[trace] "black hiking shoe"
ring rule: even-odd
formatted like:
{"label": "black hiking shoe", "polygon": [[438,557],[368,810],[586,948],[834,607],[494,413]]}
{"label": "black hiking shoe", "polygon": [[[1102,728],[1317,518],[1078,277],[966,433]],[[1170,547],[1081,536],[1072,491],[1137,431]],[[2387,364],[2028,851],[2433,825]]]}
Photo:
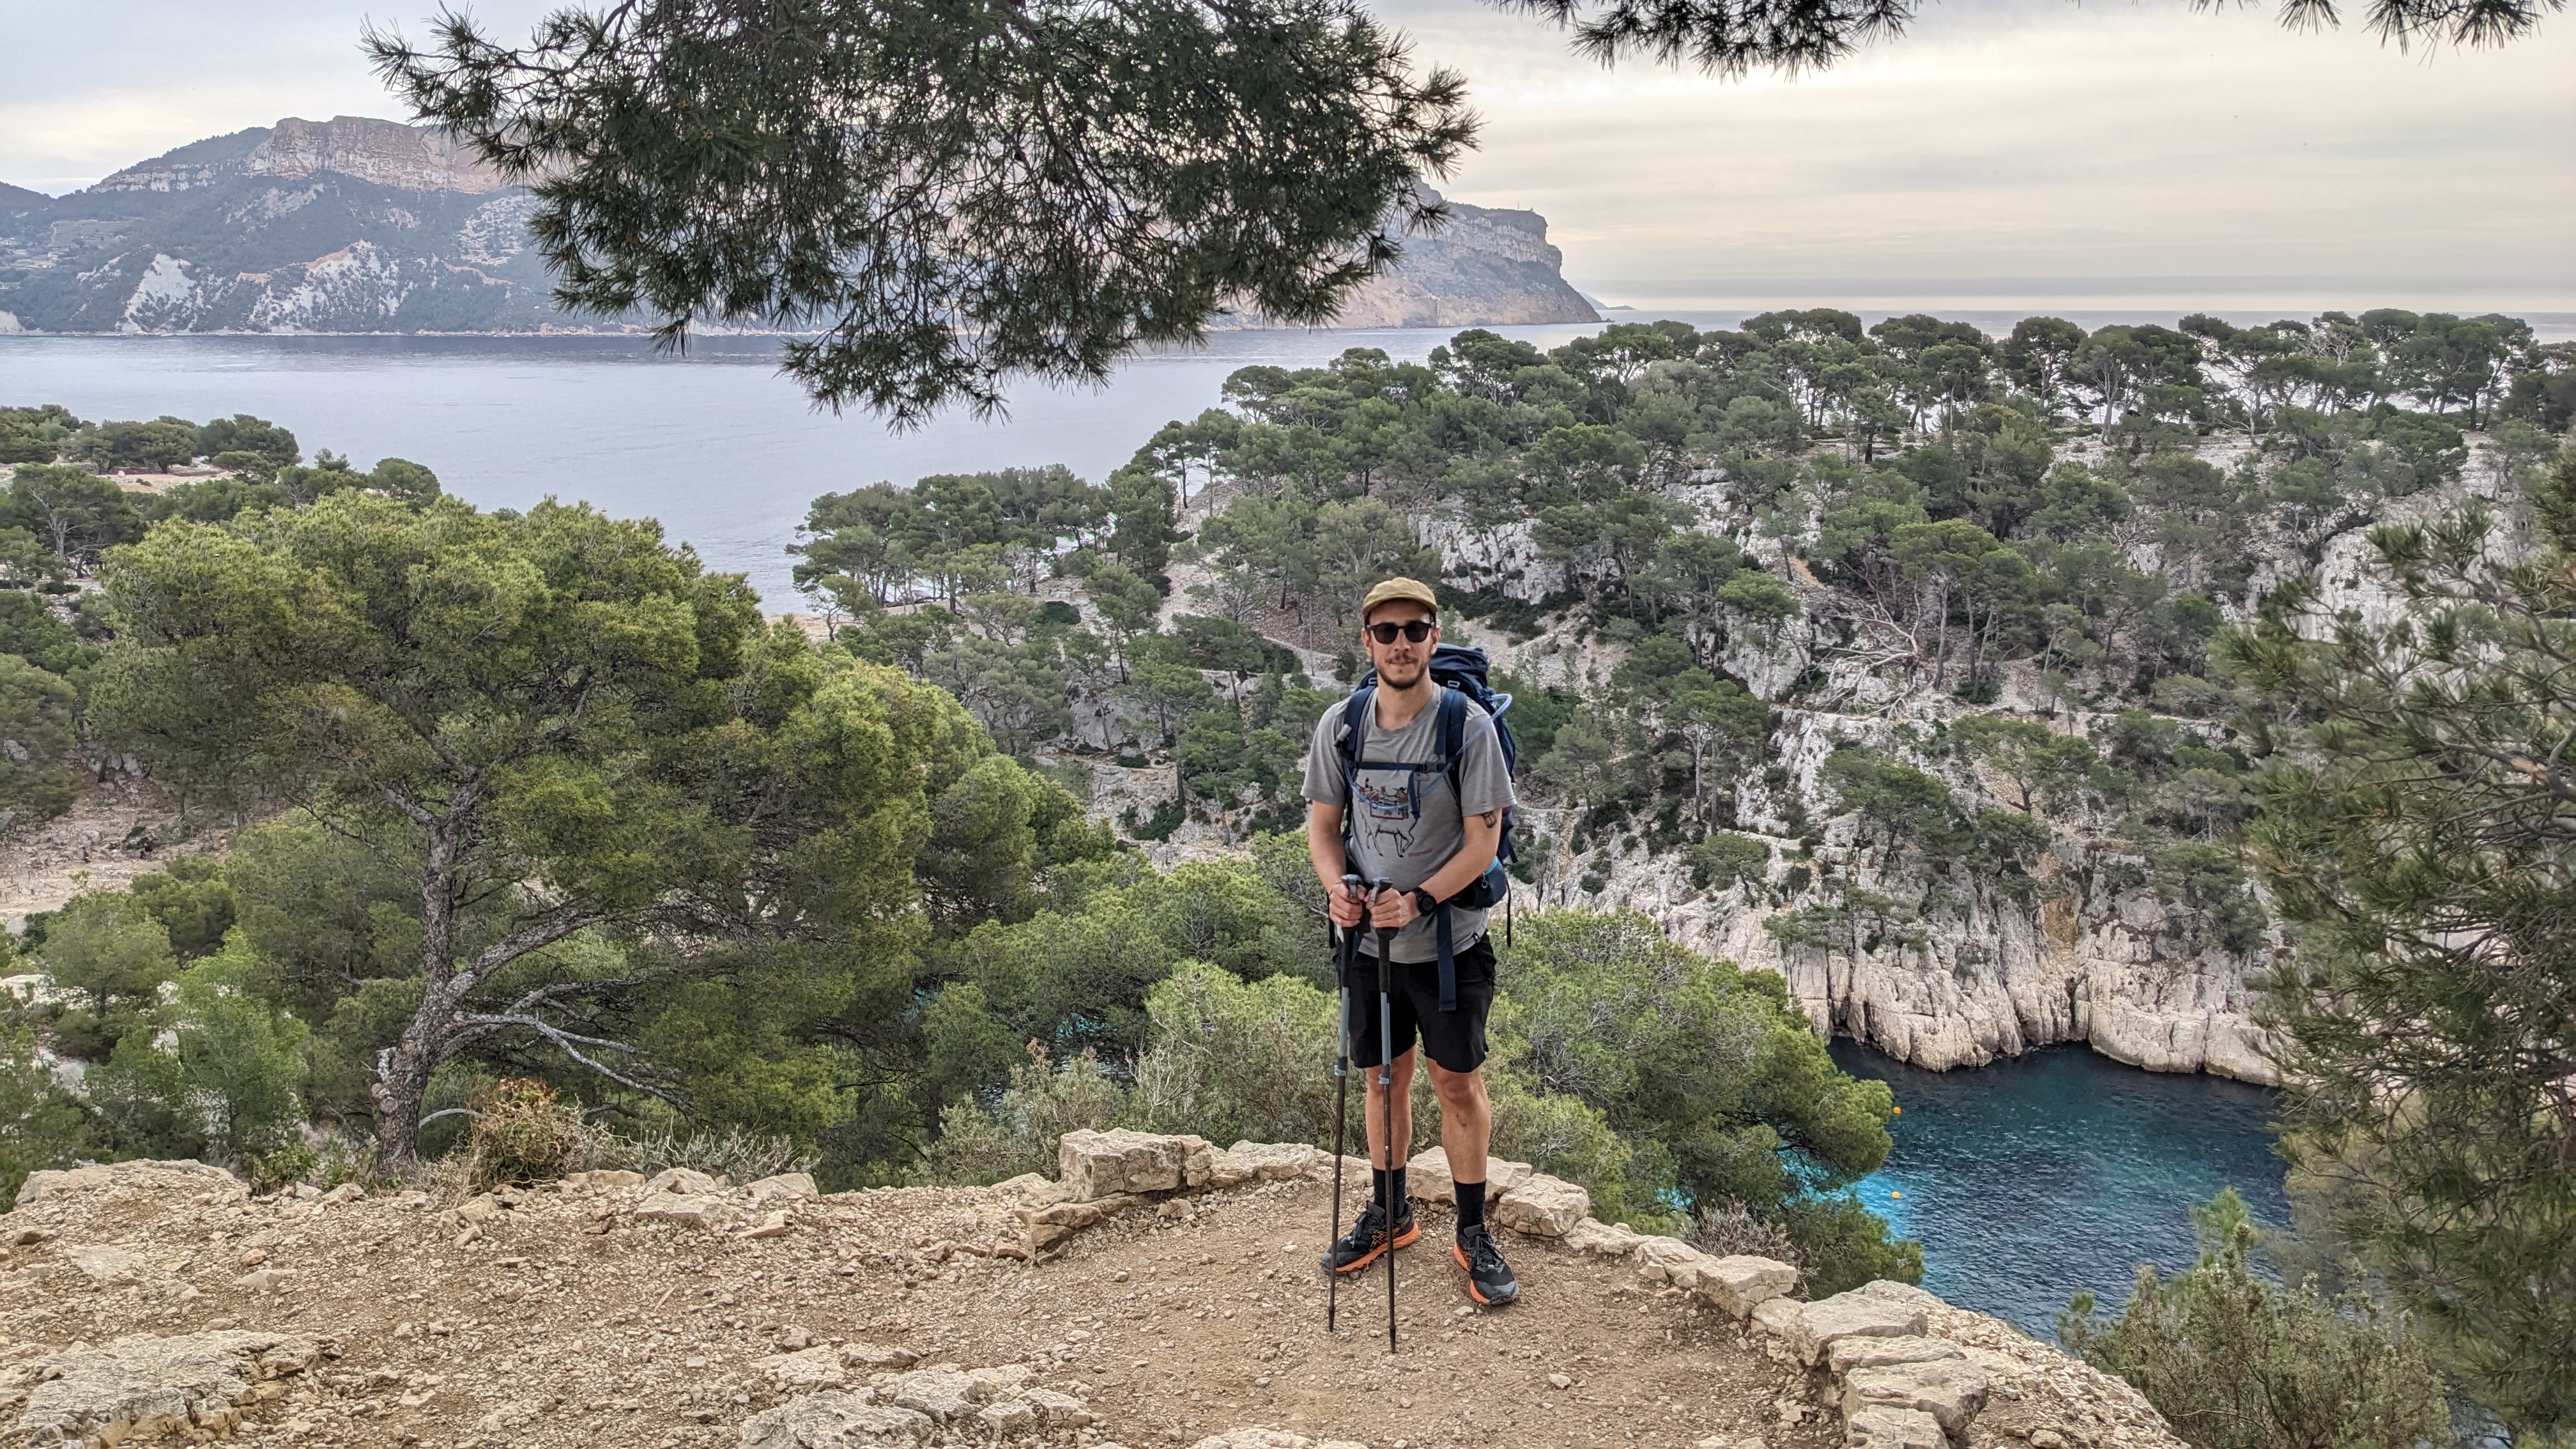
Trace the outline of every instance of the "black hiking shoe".
{"label": "black hiking shoe", "polygon": [[1519,1291],[1517,1280],[1484,1224],[1475,1224],[1462,1229],[1453,1248],[1453,1254],[1461,1267],[1467,1270],[1471,1295],[1480,1305],[1501,1306],[1515,1301]]}
{"label": "black hiking shoe", "polygon": [[1402,1248],[1418,1240],[1420,1231],[1409,1200],[1400,1205],[1391,1242],[1387,1232],[1384,1210],[1373,1200],[1364,1208],[1350,1231],[1330,1249],[1319,1262],[1327,1271],[1348,1274],[1367,1267],[1392,1248]]}

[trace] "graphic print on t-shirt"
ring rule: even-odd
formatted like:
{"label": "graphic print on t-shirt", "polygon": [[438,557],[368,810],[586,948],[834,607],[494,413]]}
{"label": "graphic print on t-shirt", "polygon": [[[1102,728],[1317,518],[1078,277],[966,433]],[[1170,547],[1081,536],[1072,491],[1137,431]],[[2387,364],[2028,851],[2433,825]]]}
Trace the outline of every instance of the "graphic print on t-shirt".
{"label": "graphic print on t-shirt", "polygon": [[1411,787],[1414,772],[1361,770],[1356,777],[1353,792],[1361,808],[1361,819],[1354,823],[1365,836],[1364,847],[1371,854],[1383,858],[1406,859],[1412,855],[1418,818]]}

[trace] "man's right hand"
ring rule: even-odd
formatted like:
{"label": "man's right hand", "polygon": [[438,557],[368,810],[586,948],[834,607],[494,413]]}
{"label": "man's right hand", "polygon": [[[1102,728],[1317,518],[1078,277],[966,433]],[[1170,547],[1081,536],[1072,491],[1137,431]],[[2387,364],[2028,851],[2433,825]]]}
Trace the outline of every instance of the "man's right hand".
{"label": "man's right hand", "polygon": [[1361,894],[1347,888],[1337,887],[1330,892],[1328,899],[1328,915],[1335,925],[1348,929],[1359,927],[1367,913],[1366,900]]}

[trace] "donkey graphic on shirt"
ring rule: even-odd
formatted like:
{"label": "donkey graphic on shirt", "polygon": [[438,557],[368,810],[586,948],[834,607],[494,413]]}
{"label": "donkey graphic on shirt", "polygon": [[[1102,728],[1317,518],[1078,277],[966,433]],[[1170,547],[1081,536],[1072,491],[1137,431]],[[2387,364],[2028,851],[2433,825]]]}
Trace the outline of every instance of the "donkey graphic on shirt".
{"label": "donkey graphic on shirt", "polygon": [[1363,836],[1362,847],[1368,857],[1383,860],[1410,860],[1418,850],[1442,849],[1444,858],[1456,846],[1451,842],[1417,841],[1421,816],[1416,806],[1415,775],[1410,771],[1361,771],[1355,780],[1353,791],[1359,817],[1354,822],[1354,833]]}

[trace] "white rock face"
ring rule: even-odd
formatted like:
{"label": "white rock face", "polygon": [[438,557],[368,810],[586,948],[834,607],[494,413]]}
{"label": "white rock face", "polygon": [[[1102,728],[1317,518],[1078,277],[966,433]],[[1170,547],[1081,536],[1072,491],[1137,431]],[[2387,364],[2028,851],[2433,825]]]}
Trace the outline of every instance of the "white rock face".
{"label": "white rock face", "polygon": [[1844,1406],[1847,1416],[1856,1417],[1871,1407],[1884,1406],[1927,1413],[1948,1433],[1959,1434],[1984,1405],[1991,1386],[1987,1373],[1963,1357],[1856,1368],[1844,1376]]}
{"label": "white rock face", "polygon": [[34,1367],[41,1380],[30,1392],[18,1429],[26,1446],[101,1443],[168,1434],[180,1437],[227,1435],[240,1420],[239,1408],[283,1394],[283,1387],[269,1382],[307,1371],[319,1358],[319,1347],[311,1339],[272,1333],[222,1331],[163,1338],[138,1336],[94,1350],[76,1348],[38,1360]]}
{"label": "white rock face", "polygon": [[1509,1189],[1488,1208],[1488,1217],[1497,1225],[1534,1236],[1561,1237],[1589,1214],[1590,1202],[1588,1191],[1580,1186],[1543,1174],[1535,1174]]}
{"label": "white rock face", "polygon": [[798,1397],[745,1421],[740,1430],[741,1449],[873,1449],[877,1446],[916,1443],[929,1436],[934,1426],[927,1416],[908,1409],[870,1404],[862,1395],[828,1392]]}
{"label": "white rock face", "polygon": [[1059,1178],[1075,1201],[1090,1201],[1115,1195],[1171,1190],[1207,1182],[1213,1171],[1213,1148],[1201,1138],[1117,1129],[1105,1132],[1085,1130],[1064,1134],[1059,1143]]}
{"label": "white rock face", "polygon": [[1787,1338],[1789,1348],[1805,1363],[1815,1364],[1830,1344],[1847,1337],[1879,1337],[1922,1336],[1926,1327],[1926,1315],[1921,1308],[1869,1293],[1862,1288],[1808,1304]]}

